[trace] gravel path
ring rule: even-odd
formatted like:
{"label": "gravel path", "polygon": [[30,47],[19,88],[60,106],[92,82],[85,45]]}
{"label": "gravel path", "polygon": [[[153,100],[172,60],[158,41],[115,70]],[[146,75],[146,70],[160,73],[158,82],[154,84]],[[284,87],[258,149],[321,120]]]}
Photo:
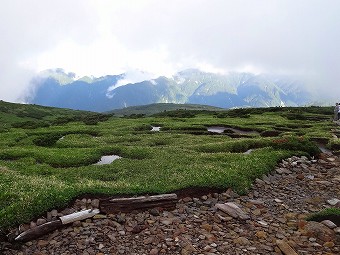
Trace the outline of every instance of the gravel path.
{"label": "gravel path", "polygon": [[[246,196],[239,196],[230,189],[222,193],[214,193],[196,198],[188,197],[181,199],[177,204],[177,208],[172,211],[163,211],[159,209],[152,209],[148,211],[122,214],[97,215],[93,218],[80,222],[76,222],[41,238],[16,247],[7,243],[2,243],[2,254],[8,255],[17,254],[81,254],[85,255],[122,254],[136,255],[179,254],[183,255],[196,254],[216,255],[223,254],[340,254],[340,226],[334,222],[326,221],[322,223],[305,221],[307,215],[327,207],[340,207],[340,161],[335,155],[323,155],[322,159],[314,160],[294,157],[282,162],[272,174],[256,180],[252,188]],[[95,206],[99,203],[97,199],[88,200],[77,200],[73,208],[66,209],[63,213],[69,213],[90,206]],[[55,210],[48,213],[45,219],[40,219],[39,224],[61,214]],[[235,209],[236,214],[226,212],[220,209],[228,206]],[[22,226],[22,230],[31,226]],[[31,222],[32,227],[37,222]]]}

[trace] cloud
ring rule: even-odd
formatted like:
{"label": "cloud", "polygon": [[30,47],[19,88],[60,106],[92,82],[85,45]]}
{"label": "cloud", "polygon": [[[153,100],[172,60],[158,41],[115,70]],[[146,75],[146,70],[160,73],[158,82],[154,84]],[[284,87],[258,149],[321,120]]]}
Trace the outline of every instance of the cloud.
{"label": "cloud", "polygon": [[106,95],[108,98],[112,98],[114,92],[112,92],[113,90],[117,88],[125,85],[153,79],[158,78],[157,75],[143,71],[139,70],[127,70],[124,74],[124,78],[119,80],[118,81],[117,83],[108,88]]}
{"label": "cloud", "polygon": [[20,94],[28,86],[30,78],[34,75],[36,68],[35,63],[28,63],[28,59],[34,59],[41,54],[50,50],[67,38],[71,38],[81,44],[91,42],[91,37],[95,37],[97,32],[94,28],[94,17],[89,20],[83,18],[88,15],[90,18],[91,10],[87,6],[83,5],[81,0],[74,0],[73,3],[79,9],[72,9],[70,2],[65,0],[57,1],[45,0],[47,1],[33,0],[28,1],[12,0],[5,0],[1,2],[0,15],[1,18],[0,29],[1,38],[0,43],[0,64],[1,68],[0,83],[0,98],[10,101],[17,101]]}
{"label": "cloud", "polygon": [[93,75],[116,74],[129,71],[132,78],[131,70],[141,70],[154,75],[171,75],[175,72],[187,68],[197,67],[218,72],[241,71],[276,73],[298,76],[317,92],[334,95],[340,95],[340,73],[338,69],[340,65],[340,31],[337,26],[340,2],[336,0],[236,0],[144,0],[136,1],[84,0],[62,1],[40,0],[22,1],[16,0],[5,0],[0,12],[3,21],[0,25],[0,31],[5,39],[0,42],[1,65],[3,73],[0,77],[0,93],[2,98],[14,100],[18,94],[27,84],[32,71],[60,67],[81,75]]}

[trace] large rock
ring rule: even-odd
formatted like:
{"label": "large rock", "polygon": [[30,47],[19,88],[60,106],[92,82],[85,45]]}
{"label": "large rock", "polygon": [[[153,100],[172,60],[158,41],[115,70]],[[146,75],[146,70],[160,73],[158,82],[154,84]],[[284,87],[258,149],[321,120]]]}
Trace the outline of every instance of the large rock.
{"label": "large rock", "polygon": [[307,223],[304,229],[307,236],[317,238],[325,242],[331,241],[335,240],[336,234],[335,236],[335,232],[326,226],[321,223],[312,221]]}

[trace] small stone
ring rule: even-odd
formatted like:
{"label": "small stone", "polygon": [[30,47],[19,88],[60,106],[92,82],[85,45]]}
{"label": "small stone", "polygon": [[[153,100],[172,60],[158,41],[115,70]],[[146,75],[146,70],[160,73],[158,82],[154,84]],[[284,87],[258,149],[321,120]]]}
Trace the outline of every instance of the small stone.
{"label": "small stone", "polygon": [[314,175],[307,175],[306,178],[310,180],[313,180],[314,179]]}
{"label": "small stone", "polygon": [[297,223],[298,230],[299,229],[304,229],[307,223],[307,221],[303,220],[299,220]]}
{"label": "small stone", "polygon": [[321,223],[328,227],[328,228],[333,229],[337,227],[337,225],[333,222],[329,220],[323,220]]}
{"label": "small stone", "polygon": [[46,217],[47,221],[51,221],[52,219],[52,217],[51,212],[47,212],[47,216]]}
{"label": "small stone", "polygon": [[262,220],[256,222],[263,226],[268,226],[268,223]]}
{"label": "small stone", "polygon": [[159,250],[155,248],[151,249],[151,250],[149,254],[152,255],[158,255],[159,254]]}
{"label": "small stone", "polygon": [[160,221],[161,223],[168,226],[172,224],[173,220],[172,222],[172,219],[164,219]]}
{"label": "small stone", "polygon": [[245,245],[249,245],[250,243],[250,242],[247,238],[243,237],[239,237],[235,239],[232,241],[236,244],[239,244],[243,246]]}
{"label": "small stone", "polygon": [[206,230],[207,232],[211,232],[213,228],[213,226],[209,224],[204,224],[200,226],[202,227],[201,228]]}
{"label": "small stone", "polygon": [[260,209],[256,209],[252,211],[252,214],[256,216],[262,215],[261,214],[261,210]]}
{"label": "small stone", "polygon": [[327,181],[319,180],[321,181],[316,181],[316,183],[322,185],[326,186],[330,186],[333,184],[331,182]]}
{"label": "small stone", "polygon": [[324,247],[331,248],[335,246],[335,243],[331,241],[329,242],[325,242],[323,245]]}
{"label": "small stone", "polygon": [[137,225],[132,228],[131,232],[135,234],[139,233],[145,229],[147,227],[143,226]]}
{"label": "small stone", "polygon": [[46,219],[40,218],[39,218],[36,223],[37,226],[41,225],[47,222]]}
{"label": "small stone", "polygon": [[262,231],[257,231],[255,235],[260,239],[265,239],[267,236],[266,232]]}
{"label": "small stone", "polygon": [[54,209],[54,210],[51,211],[51,216],[53,217],[57,217],[58,213],[58,211]]}
{"label": "small stone", "polygon": [[93,199],[91,202],[91,206],[94,208],[99,208],[99,199]]}
{"label": "small stone", "polygon": [[143,242],[145,245],[152,244],[150,243],[154,242],[154,237],[150,237],[146,238]]}
{"label": "small stone", "polygon": [[263,185],[266,183],[264,181],[258,178],[256,178],[255,183],[259,185]]}
{"label": "small stone", "polygon": [[148,212],[152,215],[155,216],[159,216],[160,214],[159,210],[157,208],[153,208]]}
{"label": "small stone", "polygon": [[304,179],[304,175],[302,174],[298,174],[296,177],[297,179],[302,180]]}
{"label": "small stone", "polygon": [[37,226],[35,222],[31,221],[33,222],[30,222],[30,228],[32,229],[36,227]]}
{"label": "small stone", "polygon": [[116,219],[118,223],[123,224],[126,222],[125,215],[121,214],[117,214],[119,215],[116,215]]}
{"label": "small stone", "polygon": [[340,200],[336,198],[332,198],[332,199],[327,200],[327,203],[333,206],[337,204],[339,201],[340,203]]}
{"label": "small stone", "polygon": [[283,234],[279,233],[278,233],[274,236],[279,239],[284,239],[285,237]]}
{"label": "small stone", "polygon": [[181,200],[185,203],[187,203],[192,201],[192,198],[190,197],[186,197]]}
{"label": "small stone", "polygon": [[282,203],[283,201],[277,198],[275,198],[274,201],[278,203]]}
{"label": "small stone", "polygon": [[147,220],[147,223],[150,225],[154,224],[156,222],[153,220]]}
{"label": "small stone", "polygon": [[93,216],[93,219],[105,219],[108,217],[106,215],[102,214],[97,214]]}
{"label": "small stone", "polygon": [[112,241],[116,241],[116,237],[113,235],[111,234],[106,236]]}
{"label": "small stone", "polygon": [[197,237],[201,240],[202,240],[206,239],[206,236],[204,235],[200,235]]}
{"label": "small stone", "polygon": [[277,168],[276,171],[276,173],[281,174],[290,174],[293,173],[289,170],[285,168]]}
{"label": "small stone", "polygon": [[50,243],[48,241],[44,240],[39,240],[37,244],[39,247],[45,247]]}

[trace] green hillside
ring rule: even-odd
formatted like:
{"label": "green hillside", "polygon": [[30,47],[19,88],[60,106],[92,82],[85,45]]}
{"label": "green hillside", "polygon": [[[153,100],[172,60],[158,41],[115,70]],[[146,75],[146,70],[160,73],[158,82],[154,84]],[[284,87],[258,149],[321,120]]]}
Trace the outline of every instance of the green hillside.
{"label": "green hillside", "polygon": [[45,127],[49,127],[50,125],[66,123],[72,121],[86,121],[104,118],[111,116],[111,115],[90,112],[82,111],[77,111],[69,109],[65,109],[35,105],[27,104],[21,104],[5,102],[0,100],[0,131],[8,130],[12,127],[18,127],[30,129],[30,128]]}
{"label": "green hillside", "polygon": [[136,106],[128,107],[120,109],[113,110],[107,113],[112,113],[116,116],[120,116],[141,115],[152,115],[158,113],[167,111],[182,110],[198,110],[217,111],[224,110],[221,108],[205,105],[187,104],[183,104],[163,103],[159,103],[155,104],[145,105],[140,106]]}

